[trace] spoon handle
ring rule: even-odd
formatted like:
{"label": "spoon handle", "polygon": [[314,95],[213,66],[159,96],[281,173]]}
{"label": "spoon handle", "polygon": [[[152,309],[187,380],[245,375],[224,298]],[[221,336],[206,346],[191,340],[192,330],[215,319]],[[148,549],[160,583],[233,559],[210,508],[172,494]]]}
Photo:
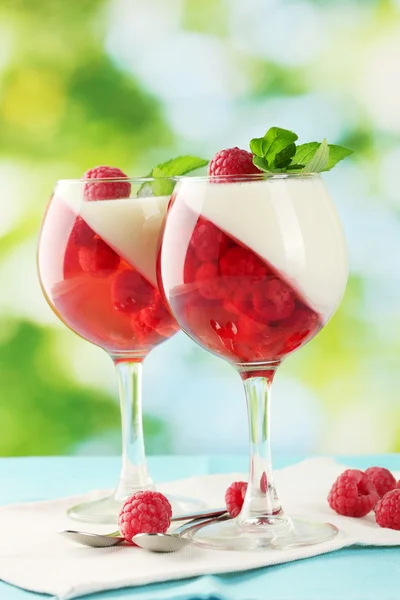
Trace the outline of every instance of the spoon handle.
{"label": "spoon handle", "polygon": [[203,518],[194,519],[182,525],[173,531],[173,535],[181,536],[191,530],[206,524],[208,524],[219,521],[223,521],[231,518],[229,514],[225,510],[223,514],[218,514],[218,516]]}
{"label": "spoon handle", "polygon": [[226,513],[226,507],[222,507],[215,509],[205,509],[193,512],[187,513],[182,513],[175,516],[173,515],[171,519],[172,522],[177,521],[184,521],[188,520],[197,519],[217,517],[222,515]]}

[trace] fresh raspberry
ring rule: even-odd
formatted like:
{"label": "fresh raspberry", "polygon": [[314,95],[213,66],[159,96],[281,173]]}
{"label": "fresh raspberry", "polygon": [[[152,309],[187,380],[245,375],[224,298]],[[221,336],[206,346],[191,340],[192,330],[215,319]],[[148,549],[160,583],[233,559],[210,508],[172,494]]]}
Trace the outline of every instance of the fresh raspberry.
{"label": "fresh raspberry", "polygon": [[217,260],[227,247],[227,236],[211,222],[200,217],[200,218],[194,229],[190,242],[195,252],[197,258],[201,261],[210,261]]}
{"label": "fresh raspberry", "polygon": [[232,518],[237,517],[241,510],[243,504],[247,489],[247,482],[233,482],[227,489],[225,495],[225,501],[227,510]]}
{"label": "fresh raspberry", "polygon": [[96,237],[90,246],[84,246],[79,249],[79,262],[82,270],[94,276],[108,276],[117,270],[120,262],[120,257],[113,249],[100,238]]}
{"label": "fresh raspberry", "polygon": [[225,149],[218,152],[212,159],[209,164],[208,171],[210,176],[243,175],[260,174],[260,170],[253,164],[253,154],[245,150],[235,147],[233,148]]}
{"label": "fresh raspberry", "polygon": [[376,521],[380,527],[388,528],[396,530],[400,530],[400,489],[394,489],[383,496],[376,505],[375,510],[375,515]]}
{"label": "fresh raspberry", "polygon": [[400,479],[397,484],[397,488],[400,489]]}
{"label": "fresh raspberry", "polygon": [[354,469],[348,469],[337,478],[330,491],[328,497],[328,502],[331,508],[341,515],[355,517],[362,517],[368,514],[374,507],[379,499],[379,496],[374,485],[363,471]]}
{"label": "fresh raspberry", "polygon": [[113,282],[111,292],[114,306],[118,311],[131,314],[141,310],[149,306],[153,302],[155,290],[151,284],[137,271],[130,269],[126,269],[119,274]]}
{"label": "fresh raspberry", "polygon": [[69,238],[72,242],[78,246],[89,246],[95,237],[95,233],[79,215],[75,222]]}
{"label": "fresh raspberry", "polygon": [[[129,198],[131,191],[131,185],[129,181],[125,182],[121,181],[98,181],[96,182],[85,184],[84,195],[85,199],[89,201]],[[82,179],[127,179],[127,175],[118,168],[106,166],[97,166],[85,172]]]}
{"label": "fresh raspberry", "polygon": [[295,307],[295,301],[291,289],[281,280],[275,277],[272,277],[261,283],[257,290],[254,293],[254,306],[257,312],[268,322],[283,320],[290,317]]}
{"label": "fresh raspberry", "polygon": [[[221,273],[227,278],[227,283],[232,287],[237,287],[239,283],[241,288],[253,286],[254,282],[262,280],[267,275],[267,269],[263,263],[254,253],[249,250],[239,246],[235,246],[228,249],[226,253],[222,257],[219,262]],[[237,278],[241,278],[239,282]]]}
{"label": "fresh raspberry", "polygon": [[172,514],[171,504],[165,496],[159,492],[151,491],[138,491],[126,500],[119,514],[118,526],[121,533],[128,542],[132,542],[132,538],[136,535],[142,533],[165,533],[170,525]]}
{"label": "fresh raspberry", "polygon": [[225,292],[221,276],[219,275],[218,268],[213,262],[203,262],[196,272],[196,280],[199,292],[202,296],[208,299],[219,299],[223,297]]}
{"label": "fresh raspberry", "polygon": [[380,497],[383,497],[386,493],[395,489],[396,487],[396,480],[392,474],[388,469],[380,467],[369,467],[365,472],[369,478],[375,486],[378,493]]}

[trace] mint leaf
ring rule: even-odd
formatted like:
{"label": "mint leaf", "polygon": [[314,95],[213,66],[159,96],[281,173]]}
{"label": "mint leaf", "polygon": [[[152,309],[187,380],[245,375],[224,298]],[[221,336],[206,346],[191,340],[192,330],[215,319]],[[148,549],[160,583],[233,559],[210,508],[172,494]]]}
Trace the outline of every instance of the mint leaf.
{"label": "mint leaf", "polygon": [[163,170],[159,167],[153,168],[151,176],[157,178],[150,183],[151,188],[153,196],[164,196],[171,195],[173,191],[175,186],[175,181],[168,179],[164,179],[166,176]]}
{"label": "mint leaf", "polygon": [[198,157],[186,155],[187,156],[180,156],[165,162],[155,167],[152,172],[152,177],[157,177],[164,176],[162,177],[182,176],[194,170],[207,165],[209,161]]}
{"label": "mint leaf", "polygon": [[312,158],[308,161],[304,167],[301,172],[304,173],[317,173],[323,171],[326,167],[328,163],[329,159],[329,147],[327,143],[326,139],[324,139],[317,150]]}
{"label": "mint leaf", "polygon": [[306,166],[303,164],[295,164],[291,163],[287,168],[286,171],[289,172],[301,170]]}
{"label": "mint leaf", "polygon": [[336,145],[328,145],[325,138],[322,143],[316,142],[310,142],[296,146],[297,134],[291,131],[277,127],[271,127],[262,138],[253,138],[250,143],[250,148],[253,154],[253,164],[263,171],[272,173],[283,172],[292,172],[317,173],[329,170],[341,160],[352,154],[352,150]]}
{"label": "mint leaf", "polygon": [[337,163],[353,153],[353,151],[344,147],[330,144],[329,147],[329,159],[324,171],[327,171],[333,168]]}
{"label": "mint leaf", "polygon": [[250,142],[250,149],[252,153],[256,156],[261,157],[263,157],[263,151],[262,149],[264,138],[253,138]]}
{"label": "mint leaf", "polygon": [[293,142],[285,148],[276,154],[274,162],[274,167],[281,169],[287,168],[290,164],[296,152],[296,146]]}
{"label": "mint leaf", "polygon": [[[314,157],[321,144],[318,142],[311,142],[297,146],[296,153],[292,161],[297,164],[299,163],[306,164]],[[353,151],[341,146],[329,144],[328,146],[329,150],[329,158],[325,167],[320,171],[328,171],[340,161],[353,153]],[[291,171],[295,165],[291,164],[289,168]]]}
{"label": "mint leaf", "polygon": [[256,167],[262,171],[267,172],[271,171],[270,170],[268,164],[264,157],[254,156],[253,159],[253,163]]}
{"label": "mint leaf", "polygon": [[[294,154],[293,162],[297,164],[302,164],[304,165],[310,161],[313,157],[320,146],[320,142],[312,142],[303,144],[297,146],[295,156]],[[292,164],[291,167],[292,169]]]}
{"label": "mint leaf", "polygon": [[182,176],[192,171],[207,165],[210,161],[197,157],[188,155],[184,155],[169,160],[154,167],[147,177],[154,177],[155,181],[145,183],[138,189],[138,196],[152,195],[156,196],[171,195],[175,185],[174,181],[164,178]]}
{"label": "mint leaf", "polygon": [[298,138],[297,134],[291,131],[277,127],[271,127],[264,136],[263,144],[262,145],[263,155],[270,165],[274,164],[275,157],[290,144],[296,141]]}

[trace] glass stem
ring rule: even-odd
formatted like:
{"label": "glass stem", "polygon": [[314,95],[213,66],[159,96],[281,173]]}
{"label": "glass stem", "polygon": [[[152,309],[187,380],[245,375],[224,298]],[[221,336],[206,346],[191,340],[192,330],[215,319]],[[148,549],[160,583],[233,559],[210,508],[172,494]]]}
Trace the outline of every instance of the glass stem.
{"label": "glass stem", "polygon": [[271,386],[277,365],[269,365],[267,370],[263,369],[263,375],[259,375],[255,372],[241,372],[246,395],[249,425],[250,445],[250,467],[248,487],[242,510],[238,518],[238,522],[244,525],[255,525],[272,523],[276,519],[284,516],[274,483],[271,456],[270,431],[270,418]]}
{"label": "glass stem", "polygon": [[142,361],[115,360],[119,391],[122,429],[122,466],[119,483],[114,495],[117,500],[124,499],[136,491],[146,489],[155,489],[147,468],[143,433],[142,410]]}

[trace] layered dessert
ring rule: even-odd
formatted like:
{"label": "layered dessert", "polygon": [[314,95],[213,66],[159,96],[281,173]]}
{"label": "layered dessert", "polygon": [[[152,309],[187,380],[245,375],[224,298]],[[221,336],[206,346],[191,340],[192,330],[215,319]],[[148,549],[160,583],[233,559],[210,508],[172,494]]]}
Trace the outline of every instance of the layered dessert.
{"label": "layered dessert", "polygon": [[184,330],[207,349],[234,363],[262,363],[280,360],[312,338],[331,316],[338,305],[345,290],[348,270],[344,235],[334,207],[322,180],[318,175],[276,175],[265,179],[257,176],[233,179],[185,179],[176,188],[164,234],[160,263],[164,288],[173,313]]}
{"label": "layered dessert", "polygon": [[122,191],[115,183],[113,188],[108,187],[103,195],[83,181],[61,181],[58,185],[47,212],[42,231],[39,249],[39,263],[42,285],[50,303],[60,319],[68,326],[84,338],[114,354],[133,352],[142,358],[149,350],[175,333],[179,328],[162,300],[157,286],[155,269],[158,240],[162,222],[170,196],[129,198],[130,183],[123,183]]}

